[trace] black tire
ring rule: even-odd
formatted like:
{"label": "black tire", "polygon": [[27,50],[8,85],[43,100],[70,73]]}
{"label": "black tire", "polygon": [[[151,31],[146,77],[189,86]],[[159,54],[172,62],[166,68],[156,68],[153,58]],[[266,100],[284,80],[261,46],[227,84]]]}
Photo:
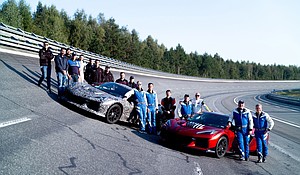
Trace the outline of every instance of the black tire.
{"label": "black tire", "polygon": [[122,109],[120,105],[118,104],[114,104],[107,110],[106,115],[106,121],[111,124],[113,124],[117,122],[120,118],[122,114]]}
{"label": "black tire", "polygon": [[215,154],[217,158],[221,158],[222,157],[226,154],[228,147],[228,139],[224,136],[223,136],[218,140],[215,150]]}

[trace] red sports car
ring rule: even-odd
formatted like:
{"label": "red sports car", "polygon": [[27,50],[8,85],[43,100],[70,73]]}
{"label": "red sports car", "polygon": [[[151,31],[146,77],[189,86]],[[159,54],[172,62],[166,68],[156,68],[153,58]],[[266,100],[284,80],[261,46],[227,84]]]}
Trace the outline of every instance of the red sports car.
{"label": "red sports car", "polygon": [[[227,122],[229,117],[228,115],[212,112],[203,112],[205,113],[195,115],[190,119],[186,120],[182,120],[178,118],[169,120],[163,125],[161,132],[161,137],[163,141],[171,142],[186,147],[199,150],[208,152],[213,151],[218,158],[222,157],[228,152],[238,152],[237,142],[235,138],[235,133],[233,128],[227,128]],[[250,152],[256,152],[256,142],[255,138],[251,135],[249,147],[250,147]]]}

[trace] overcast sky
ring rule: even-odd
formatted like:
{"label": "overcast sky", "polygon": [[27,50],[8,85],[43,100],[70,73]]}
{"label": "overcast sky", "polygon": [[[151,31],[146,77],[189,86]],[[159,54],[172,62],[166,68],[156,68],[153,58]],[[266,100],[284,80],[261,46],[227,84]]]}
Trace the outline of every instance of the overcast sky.
{"label": "overcast sky", "polygon": [[[235,61],[242,61],[241,60],[265,64],[274,64],[293,65],[300,66],[300,1],[296,0],[208,0],[152,0],[150,1],[144,0],[59,0],[55,1],[51,0],[40,0],[45,5],[49,6],[53,4],[59,10],[64,9],[72,18],[77,9],[84,9],[86,14],[91,15],[96,18],[99,13],[103,13],[106,19],[114,18],[119,26],[126,26],[129,31],[135,29],[139,34],[140,39],[143,40],[149,35],[158,40],[158,44],[163,44],[169,49],[181,44],[187,53],[196,51],[200,54],[207,53],[213,55],[217,53],[226,60],[231,59]],[[34,12],[39,0],[25,0],[29,4]]]}

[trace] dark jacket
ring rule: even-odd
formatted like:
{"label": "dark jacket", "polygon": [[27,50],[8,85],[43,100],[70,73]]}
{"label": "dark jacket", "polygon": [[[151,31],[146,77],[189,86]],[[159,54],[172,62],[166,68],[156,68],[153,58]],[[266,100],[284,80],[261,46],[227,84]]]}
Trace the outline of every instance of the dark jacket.
{"label": "dark jacket", "polygon": [[64,55],[62,58],[61,54],[58,54],[55,58],[55,66],[56,72],[60,72],[63,73],[63,70],[66,70],[67,72],[68,68],[68,63],[67,63],[68,61],[66,57]]}
{"label": "dark jacket", "polygon": [[85,66],[84,79],[90,84],[94,81],[93,78],[93,70],[95,70],[95,65],[93,65],[90,63],[89,63]]}
{"label": "dark jacket", "polygon": [[128,82],[128,86],[132,88],[136,88],[137,87],[135,82],[130,83],[132,82]]}
{"label": "dark jacket", "polygon": [[40,65],[41,66],[51,66],[51,59],[54,57],[51,50],[50,49],[49,47],[46,51],[45,47],[43,47],[43,48],[39,50],[39,55],[40,61],[39,59]]}
{"label": "dark jacket", "polygon": [[94,69],[93,68],[92,78],[93,84],[98,85],[100,85],[102,83],[103,79],[103,69],[99,67]]}
{"label": "dark jacket", "polygon": [[127,85],[128,85],[128,81],[125,79],[121,80],[123,79],[120,78],[116,80],[116,83]]}
{"label": "dark jacket", "polygon": [[103,82],[114,82],[114,78],[112,73],[109,71],[108,73],[104,71],[103,76]]}

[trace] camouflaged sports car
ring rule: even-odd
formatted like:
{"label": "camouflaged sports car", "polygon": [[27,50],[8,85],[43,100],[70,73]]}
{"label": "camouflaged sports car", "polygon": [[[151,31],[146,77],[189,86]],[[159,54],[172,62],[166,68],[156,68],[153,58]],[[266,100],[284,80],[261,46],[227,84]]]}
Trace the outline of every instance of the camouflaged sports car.
{"label": "camouflaged sports car", "polygon": [[69,85],[63,98],[61,99],[82,109],[90,112],[102,117],[105,117],[108,123],[115,123],[119,120],[126,121],[129,116],[130,112],[132,111],[133,107],[129,101],[123,99],[125,93],[133,89],[124,85],[112,82],[108,82],[103,84],[99,86],[94,87],[86,83],[73,83]]}

